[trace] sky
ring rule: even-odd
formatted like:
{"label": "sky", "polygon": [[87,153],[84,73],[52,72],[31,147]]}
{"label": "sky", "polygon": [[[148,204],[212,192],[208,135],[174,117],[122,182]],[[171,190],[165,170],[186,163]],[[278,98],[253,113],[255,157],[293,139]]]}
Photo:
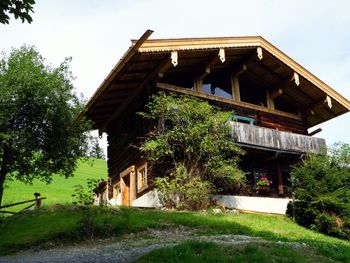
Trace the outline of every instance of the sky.
{"label": "sky", "polygon": [[[65,57],[72,57],[71,70],[76,78],[74,84],[78,93],[83,93],[88,100],[131,44],[130,39],[138,39],[147,28],[155,31],[150,38],[207,37],[238,36],[260,35],[284,52],[348,99],[350,98],[350,1],[334,0],[301,1],[253,0],[238,1],[234,0],[217,0],[213,1],[203,0],[135,0],[131,1],[93,0],[36,0],[32,24],[23,23],[19,20],[11,20],[9,25],[0,25],[0,51],[9,52],[12,47],[19,47],[23,44],[35,45],[50,65],[58,66]],[[350,143],[350,112],[311,129],[311,131],[319,127],[324,130],[316,136],[325,138],[328,145],[338,141]],[[102,143],[106,145],[105,137]]]}

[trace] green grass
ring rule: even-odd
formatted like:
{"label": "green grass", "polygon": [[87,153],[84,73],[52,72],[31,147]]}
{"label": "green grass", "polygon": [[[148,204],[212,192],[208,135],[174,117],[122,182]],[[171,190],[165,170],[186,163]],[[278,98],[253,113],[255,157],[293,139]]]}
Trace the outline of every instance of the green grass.
{"label": "green grass", "polygon": [[167,263],[175,263],[180,262],[187,263],[204,263],[221,262],[219,263],[232,262],[240,263],[247,262],[264,263],[277,262],[284,263],[301,262],[299,263],[308,262],[332,262],[331,260],[319,255],[312,251],[279,244],[267,243],[261,244],[255,243],[243,245],[237,245],[233,246],[206,242],[188,241],[171,248],[166,248],[155,250],[141,257],[137,262],[142,263],[160,262]]}
{"label": "green grass", "polygon": [[[180,225],[197,228],[203,234],[241,234],[258,237],[272,241],[281,241],[305,243],[319,254],[340,262],[350,262],[350,247],[349,242],[326,236],[299,226],[285,216],[242,214],[237,215],[227,214],[216,215],[191,212],[169,212],[153,210],[123,209],[114,209],[103,207],[94,207],[92,211],[92,217],[94,221],[94,238],[111,236],[119,237],[127,233],[136,233],[151,228],[165,228]],[[38,244],[44,244],[49,241],[54,244],[79,240],[79,229],[77,223],[81,217],[81,212],[72,206],[57,206],[53,208],[48,208],[26,214],[21,214],[11,217],[0,225],[0,255]]]}
{"label": "green grass", "polygon": [[[32,184],[30,185],[24,183],[16,180],[12,181],[5,181],[5,189],[2,204],[3,205],[14,203],[26,200],[30,200],[34,198],[34,193],[37,192],[41,194],[41,197],[47,197],[47,199],[41,201],[43,205],[63,204],[72,203],[72,199],[71,195],[73,194],[75,185],[80,184],[85,186],[87,178],[92,178],[96,179],[103,178],[107,178],[107,162],[104,160],[94,159],[90,159],[87,161],[80,161],[73,177],[67,178],[58,175],[54,175],[53,178],[52,183],[48,184],[38,180],[34,180]],[[20,206],[15,207],[10,211],[16,211],[29,205],[25,204]]]}

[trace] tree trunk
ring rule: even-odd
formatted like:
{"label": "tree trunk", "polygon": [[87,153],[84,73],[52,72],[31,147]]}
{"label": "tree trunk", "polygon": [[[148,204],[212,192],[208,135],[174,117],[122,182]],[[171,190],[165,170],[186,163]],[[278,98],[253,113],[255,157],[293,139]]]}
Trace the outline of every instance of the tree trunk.
{"label": "tree trunk", "polygon": [[4,190],[4,186],[5,178],[8,172],[8,163],[10,152],[10,148],[8,144],[4,142],[3,147],[3,156],[1,165],[0,170],[0,207],[2,203],[2,199]]}

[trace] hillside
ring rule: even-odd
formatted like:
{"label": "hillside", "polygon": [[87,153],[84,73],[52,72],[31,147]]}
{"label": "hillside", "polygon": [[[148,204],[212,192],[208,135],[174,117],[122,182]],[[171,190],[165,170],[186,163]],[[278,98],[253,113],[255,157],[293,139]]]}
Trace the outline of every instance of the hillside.
{"label": "hillside", "polygon": [[38,180],[35,180],[32,185],[30,185],[17,181],[5,181],[5,188],[3,200],[3,205],[17,202],[32,199],[34,198],[33,193],[36,192],[40,193],[42,197],[47,197],[47,199],[43,201],[43,205],[61,204],[70,203],[73,201],[71,196],[74,190],[74,186],[78,184],[85,185],[88,178],[107,178],[107,163],[105,160],[95,159],[91,159],[87,161],[80,161],[73,177],[67,178],[57,175],[53,177],[52,183],[47,184]]}
{"label": "hillside", "polygon": [[[82,242],[84,238],[84,229],[81,224],[82,214],[81,210],[74,206],[55,206],[44,208],[40,210],[16,215],[4,221],[0,225],[0,261],[6,262],[119,262],[128,255],[132,256],[145,254],[158,248],[164,248],[179,244],[174,250],[156,251],[145,258],[142,262],[233,262],[225,259],[241,253],[244,260],[235,262],[350,262],[350,244],[346,241],[326,236],[301,227],[285,216],[228,213],[215,214],[209,212],[176,212],[127,208],[93,207],[91,212],[93,240],[89,242]],[[211,259],[219,256],[224,260],[201,260],[205,257]],[[20,254],[5,256],[1,255],[17,252]],[[196,243],[181,243],[188,240]],[[135,262],[135,259],[122,262]],[[198,254],[202,254],[201,258],[197,258]],[[190,259],[185,261],[184,256]]]}

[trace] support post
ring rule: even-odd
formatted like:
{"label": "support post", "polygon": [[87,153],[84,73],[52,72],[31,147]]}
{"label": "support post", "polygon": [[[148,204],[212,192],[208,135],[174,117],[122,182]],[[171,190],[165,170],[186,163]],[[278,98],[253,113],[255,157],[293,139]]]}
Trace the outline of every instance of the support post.
{"label": "support post", "polygon": [[40,193],[34,193],[35,201],[34,209],[35,207],[35,209],[39,209],[41,205],[41,199],[39,199]]}
{"label": "support post", "polygon": [[136,181],[136,170],[134,166],[130,173],[130,205],[131,207],[133,202],[136,198],[136,193],[137,191],[136,186],[137,188]]}
{"label": "support post", "polygon": [[284,195],[283,182],[283,180],[281,168],[279,163],[277,160],[276,165],[276,169],[278,181],[278,194],[282,196]]}

